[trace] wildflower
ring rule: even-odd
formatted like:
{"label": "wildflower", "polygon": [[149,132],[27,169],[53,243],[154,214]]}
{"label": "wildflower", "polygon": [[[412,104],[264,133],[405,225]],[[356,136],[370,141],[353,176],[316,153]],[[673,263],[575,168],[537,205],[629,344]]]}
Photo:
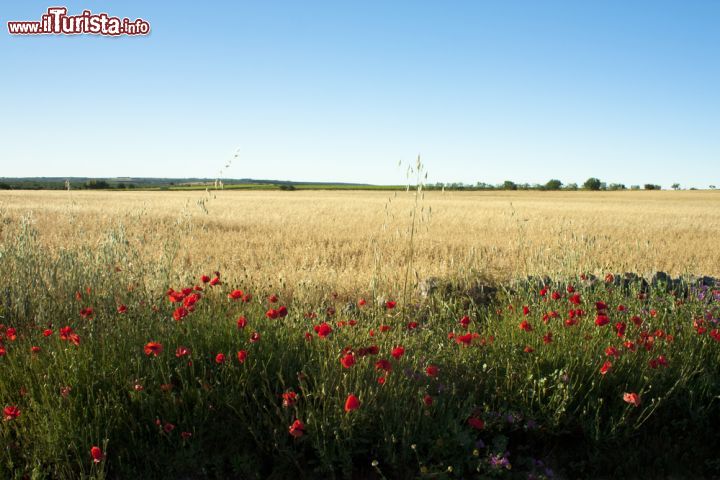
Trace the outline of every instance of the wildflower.
{"label": "wildflower", "polygon": [[220,285],[221,283],[220,278],[217,276],[210,280],[209,284],[212,286]]}
{"label": "wildflower", "polygon": [[531,346],[527,345],[526,345],[523,351],[526,353],[530,353],[534,352],[534,350]]}
{"label": "wildflower", "polygon": [[267,310],[265,316],[270,319],[277,319],[279,314],[277,310],[270,308],[272,309]]}
{"label": "wildflower", "polygon": [[145,355],[149,356],[152,355],[156,357],[163,351],[163,347],[160,343],[156,342],[149,342],[144,346],[144,351]]}
{"label": "wildflower", "polygon": [[225,361],[226,358],[224,353],[218,353],[215,358],[215,363],[218,364],[223,364]]}
{"label": "wildflower", "polygon": [[202,283],[209,283],[211,279],[210,278],[208,275],[202,275],[200,278]]}
{"label": "wildflower", "polygon": [[282,406],[287,408],[291,407],[296,404],[297,398],[297,393],[291,390],[288,391],[283,393],[282,396]]}
{"label": "wildflower", "polygon": [[295,420],[291,425],[289,428],[289,434],[294,437],[297,438],[301,437],[305,432],[305,426],[303,422],[299,420]]}
{"label": "wildflower", "polygon": [[344,407],[345,412],[350,412],[350,411],[358,409],[360,406],[360,402],[358,398],[358,397],[353,394],[349,394],[347,398]]}
{"label": "wildflower", "polygon": [[403,346],[397,346],[392,350],[391,355],[397,360],[398,360],[402,357],[405,352],[405,350]]}
{"label": "wildflower", "polygon": [[267,300],[268,300],[269,303],[277,303],[279,300],[278,296],[274,294],[272,295],[270,295]]}
{"label": "wildflower", "polygon": [[244,329],[247,325],[247,319],[243,316],[242,316],[237,319],[237,328],[242,329]]}
{"label": "wildflower", "polygon": [[519,325],[519,328],[524,331],[527,332],[533,331],[532,330],[532,326],[527,320],[523,320]]}
{"label": "wildflower", "polygon": [[612,362],[608,361],[605,361],[600,369],[600,373],[603,375],[606,375],[612,368]]}
{"label": "wildflower", "polygon": [[91,318],[93,315],[93,308],[91,307],[86,307],[80,310],[80,316],[85,319]]}
{"label": "wildflower", "polygon": [[394,301],[386,301],[385,304],[386,309],[390,310],[395,308],[396,306],[396,302]]}
{"label": "wildflower", "polygon": [[553,291],[551,295],[551,298],[554,300],[559,300],[561,298],[561,294],[559,292],[555,291]]}
{"label": "wildflower", "polygon": [[182,357],[190,354],[190,349],[187,349],[189,348],[183,346],[179,346],[176,350],[175,355],[178,359]]}
{"label": "wildflower", "polygon": [[473,337],[471,333],[468,333],[464,335],[460,335],[456,337],[456,342],[459,344],[463,343],[462,344],[466,346],[468,346],[471,344]]}
{"label": "wildflower", "polygon": [[314,326],[314,330],[320,338],[325,338],[330,335],[331,332],[332,334],[332,328],[325,322],[322,323],[322,324]]}
{"label": "wildflower", "polygon": [[615,329],[618,337],[621,338],[625,335],[626,328],[626,324],[623,322],[617,322],[615,325]]}
{"label": "wildflower", "polygon": [[185,440],[189,439],[192,435],[192,433],[187,431],[182,431],[180,435],[183,440]]}
{"label": "wildflower", "polygon": [[526,316],[530,314],[530,310],[528,306],[524,306],[522,307],[523,315]]}
{"label": "wildflower", "polygon": [[380,332],[383,333],[387,332],[391,330],[391,327],[388,325],[381,325],[379,328]]}
{"label": "wildflower", "polygon": [[175,429],[175,425],[171,423],[165,423],[163,427],[163,431],[166,433],[170,433],[171,432]]}
{"label": "wildflower", "polygon": [[174,310],[173,314],[173,318],[175,321],[179,321],[186,317],[188,315],[189,311],[184,307],[179,307]]}
{"label": "wildflower", "polygon": [[610,346],[605,349],[605,352],[606,356],[618,357],[620,356],[620,352],[617,348],[613,346]]}
{"label": "wildflower", "polygon": [[41,347],[37,346],[32,346],[31,348],[31,352],[34,354],[36,354],[40,352],[41,351]]}
{"label": "wildflower", "polygon": [[358,301],[358,306],[362,307],[366,305],[366,300],[364,298],[360,298]]}
{"label": "wildflower", "polygon": [[610,320],[607,316],[602,314],[598,314],[595,320],[595,324],[598,326],[603,326],[608,324]]}
{"label": "wildflower", "polygon": [[54,332],[50,329],[45,329],[43,332],[43,336],[46,337],[48,337],[52,335],[53,333]]}
{"label": "wildflower", "polygon": [[349,353],[347,354],[341,358],[341,362],[342,366],[347,369],[351,367],[356,363],[354,354]]}
{"label": "wildflower", "polygon": [[377,380],[377,383],[380,385],[384,385],[386,382],[386,378],[384,375],[383,377],[379,377]]}
{"label": "wildflower", "polygon": [[255,343],[259,341],[260,339],[261,338],[259,333],[257,332],[253,332],[251,335],[249,340],[251,343]]}
{"label": "wildflower", "polygon": [[423,403],[428,407],[432,405],[434,400],[433,397],[428,394],[426,394],[423,398]]}
{"label": "wildflower", "polygon": [[623,400],[628,403],[634,406],[634,407],[638,407],[640,405],[641,401],[641,400],[638,394],[634,393],[624,393],[623,396]]}
{"label": "wildflower", "polygon": [[473,428],[477,430],[483,430],[485,426],[485,423],[482,419],[478,417],[473,417],[469,418],[467,423]]}
{"label": "wildflower", "polygon": [[287,307],[283,306],[280,306],[277,311],[278,316],[281,318],[283,318],[287,316],[288,312]]}
{"label": "wildflower", "polygon": [[245,362],[247,358],[247,351],[245,350],[241,350],[237,352],[237,356],[238,360],[241,364]]}
{"label": "wildflower", "polygon": [[379,359],[375,364],[376,371],[377,370],[383,370],[389,373],[392,369],[392,365],[388,360],[384,359]]}
{"label": "wildflower", "polygon": [[470,319],[469,316],[465,315],[460,319],[460,323],[463,328],[467,329],[470,323]]}
{"label": "wildflower", "polygon": [[547,344],[552,343],[553,339],[553,336],[552,332],[548,332],[544,335],[543,336],[543,340],[544,344]]}
{"label": "wildflower", "polygon": [[16,406],[6,406],[3,411],[3,416],[5,421],[8,421],[16,419],[20,416],[21,412],[19,408]]}
{"label": "wildflower", "polygon": [[426,372],[426,374],[430,377],[435,377],[438,375],[439,369],[436,365],[427,365]]}
{"label": "wildflower", "polygon": [[90,450],[90,453],[94,463],[99,463],[105,458],[105,454],[102,451],[98,446],[92,446]]}

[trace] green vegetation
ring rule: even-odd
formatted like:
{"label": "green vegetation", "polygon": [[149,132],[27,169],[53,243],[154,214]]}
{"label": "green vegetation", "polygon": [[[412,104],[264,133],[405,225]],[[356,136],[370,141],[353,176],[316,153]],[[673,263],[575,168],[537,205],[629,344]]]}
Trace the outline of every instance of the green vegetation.
{"label": "green vegetation", "polygon": [[121,229],[109,232],[98,247],[60,252],[56,258],[39,243],[32,224],[24,222],[0,243],[1,308],[0,400],[4,418],[0,432],[0,478],[287,478],[291,476],[362,478],[481,478],[492,477],[545,478],[718,476],[720,465],[717,461],[720,384],[720,333],[716,326],[720,305],[720,291],[705,286],[668,292],[667,285],[575,278],[565,282],[522,281],[487,303],[461,289],[447,289],[402,305],[360,291],[351,297],[310,290],[285,298],[280,284],[243,284],[229,275],[200,277],[200,272],[170,273],[175,251],[170,243],[154,262],[140,262]]}

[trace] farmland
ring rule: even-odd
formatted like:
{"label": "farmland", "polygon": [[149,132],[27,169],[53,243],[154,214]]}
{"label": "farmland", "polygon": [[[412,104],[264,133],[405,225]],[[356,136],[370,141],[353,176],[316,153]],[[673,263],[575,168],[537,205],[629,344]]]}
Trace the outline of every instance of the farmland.
{"label": "farmland", "polygon": [[[690,274],[720,277],[720,195],[712,192],[409,192],[295,191],[72,192],[0,192],[0,406],[4,411],[0,432],[0,476],[4,478],[285,478],[292,475],[314,478],[560,478],[630,476],[711,476],[720,474],[715,431],[720,393],[720,286],[690,280]],[[626,271],[648,276],[657,271],[687,278],[678,288],[664,282],[616,281]],[[417,286],[432,276],[454,288],[421,296]],[[469,295],[466,286],[479,283],[493,290],[489,299]]]}

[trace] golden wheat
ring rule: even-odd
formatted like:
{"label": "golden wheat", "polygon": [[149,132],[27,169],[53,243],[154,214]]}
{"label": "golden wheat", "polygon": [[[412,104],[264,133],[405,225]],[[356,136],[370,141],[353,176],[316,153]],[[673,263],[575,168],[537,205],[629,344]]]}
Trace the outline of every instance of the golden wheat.
{"label": "golden wheat", "polygon": [[[258,282],[271,288],[332,288],[341,291],[367,292],[374,285],[393,290],[402,284],[410,254],[408,230],[414,203],[413,192],[329,191],[224,191],[147,192],[17,191],[0,193],[0,213],[3,217],[4,241],[12,241],[13,226],[24,216],[31,218],[39,233],[39,240],[54,251],[101,244],[108,232],[122,228],[128,241],[140,254],[141,261],[153,262],[169,248],[177,253],[172,266],[183,276],[218,270],[238,282]],[[720,192],[640,192],[427,192],[420,204],[423,213],[414,237],[413,280],[430,276],[466,277],[480,274],[503,279],[529,274],[575,274],[579,272],[635,271],[642,274],[659,269],[672,274],[699,273],[720,276]]]}

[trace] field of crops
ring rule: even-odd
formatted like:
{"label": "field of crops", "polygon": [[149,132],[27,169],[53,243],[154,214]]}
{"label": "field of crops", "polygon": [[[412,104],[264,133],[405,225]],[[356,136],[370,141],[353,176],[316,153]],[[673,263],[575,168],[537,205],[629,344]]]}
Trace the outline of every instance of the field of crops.
{"label": "field of crops", "polygon": [[[720,418],[720,285],[689,274],[720,276],[720,196],[714,192],[427,193],[405,192],[0,192],[0,478],[466,478],[711,477],[720,475],[716,426]],[[662,270],[683,281],[624,277],[625,271],[643,275]],[[419,288],[431,276],[447,287],[429,291]],[[488,288],[485,296],[474,295],[479,283]],[[551,277],[518,282],[528,275]]]}

